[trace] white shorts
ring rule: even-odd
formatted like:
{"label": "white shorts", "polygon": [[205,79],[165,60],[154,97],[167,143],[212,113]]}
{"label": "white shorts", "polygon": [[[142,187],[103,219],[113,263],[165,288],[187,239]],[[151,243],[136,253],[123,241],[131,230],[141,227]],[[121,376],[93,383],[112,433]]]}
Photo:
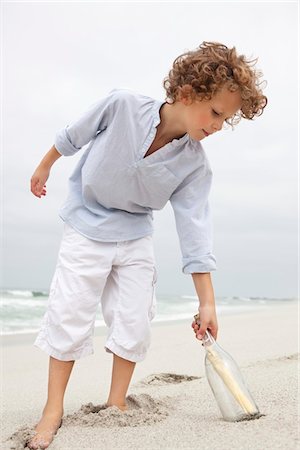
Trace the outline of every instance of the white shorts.
{"label": "white shorts", "polygon": [[50,289],[46,313],[43,318],[41,328],[34,344],[54,358],[65,361],[75,360],[94,353],[92,340],[97,309],[100,301],[104,320],[109,329],[104,349],[132,362],[143,361],[150,344],[150,323],[156,312],[155,286],[157,278],[153,246],[153,239],[151,235],[129,241],[115,242],[100,242],[86,238],[65,223],[56,268]]}

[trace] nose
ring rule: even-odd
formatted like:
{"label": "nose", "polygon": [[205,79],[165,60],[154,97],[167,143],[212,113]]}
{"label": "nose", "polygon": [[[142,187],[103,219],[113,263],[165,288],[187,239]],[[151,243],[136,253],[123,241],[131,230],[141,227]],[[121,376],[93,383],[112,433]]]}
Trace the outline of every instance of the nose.
{"label": "nose", "polygon": [[217,120],[219,121],[215,121],[213,124],[212,129],[215,131],[213,132],[219,131],[221,130],[223,126],[223,122],[225,121],[222,120]]}

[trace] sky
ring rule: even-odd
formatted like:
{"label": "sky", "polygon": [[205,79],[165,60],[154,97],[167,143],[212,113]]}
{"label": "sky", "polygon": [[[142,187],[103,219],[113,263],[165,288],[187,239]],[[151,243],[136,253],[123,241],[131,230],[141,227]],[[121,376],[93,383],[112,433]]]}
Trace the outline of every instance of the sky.
{"label": "sky", "polygon": [[[229,128],[202,141],[213,171],[213,183],[210,197],[214,234],[214,251],[217,261],[217,270],[212,274],[215,296],[297,297],[297,197],[298,175],[298,64],[299,50],[297,46],[299,35],[297,2],[223,2],[2,2],[2,32],[1,139],[2,155],[1,160],[2,288],[48,290],[54,271],[64,223],[57,215],[68,193],[68,179],[82,154],[60,158],[53,167],[47,185],[47,197],[40,199],[30,193],[30,178],[43,156],[52,147],[55,134],[113,88],[128,88],[158,99],[166,98],[162,83],[176,57],[185,51],[194,49],[204,41],[218,41],[251,58],[258,58],[256,68],[261,70],[267,83],[264,93],[268,98],[268,105],[262,116],[252,121],[242,120],[233,131]],[[181,256],[172,209],[169,202],[163,210],[154,212],[154,245],[158,274],[157,295],[196,295],[191,275],[182,274]]]}

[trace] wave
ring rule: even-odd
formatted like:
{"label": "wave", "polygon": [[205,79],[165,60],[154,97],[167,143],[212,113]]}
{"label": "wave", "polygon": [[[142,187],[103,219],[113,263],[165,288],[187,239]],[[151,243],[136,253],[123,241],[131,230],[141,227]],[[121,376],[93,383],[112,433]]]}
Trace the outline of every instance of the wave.
{"label": "wave", "polygon": [[[41,290],[6,289],[1,290],[0,314],[1,328],[2,334],[12,334],[36,332],[39,328],[48,303],[48,292]],[[199,303],[197,295],[183,295],[157,294],[157,314],[153,322],[167,322],[192,318],[197,311]],[[295,298],[278,298],[256,297],[222,296],[224,297],[216,297],[216,305],[217,313],[222,315],[233,314],[267,308],[281,302],[288,303],[298,300]],[[104,325],[101,308],[99,308],[96,318],[96,327],[103,327]]]}
{"label": "wave", "polygon": [[43,297],[47,297],[49,293],[47,291],[23,290],[19,290],[9,289],[7,290],[0,290],[0,297],[20,298],[26,298]]}

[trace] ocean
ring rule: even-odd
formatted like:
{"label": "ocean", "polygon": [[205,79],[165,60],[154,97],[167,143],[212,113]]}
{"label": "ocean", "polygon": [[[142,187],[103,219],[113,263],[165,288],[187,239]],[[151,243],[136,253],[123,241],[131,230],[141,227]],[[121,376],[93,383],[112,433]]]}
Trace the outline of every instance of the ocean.
{"label": "ocean", "polygon": [[[1,306],[0,314],[1,320],[1,335],[10,335],[22,333],[34,333],[39,331],[42,318],[46,310],[48,298],[48,292],[44,291],[8,289],[6,290],[0,290]],[[160,295],[156,294],[157,300],[157,314],[152,323],[175,321],[186,319],[193,319],[193,315],[197,313],[198,303],[197,295],[183,295],[179,296],[169,295]],[[279,302],[295,302],[296,298],[279,298],[253,297],[216,297],[215,301],[216,305],[217,315],[234,314],[258,310],[266,309]],[[96,317],[95,327],[106,327],[101,312],[101,307],[99,306]]]}

